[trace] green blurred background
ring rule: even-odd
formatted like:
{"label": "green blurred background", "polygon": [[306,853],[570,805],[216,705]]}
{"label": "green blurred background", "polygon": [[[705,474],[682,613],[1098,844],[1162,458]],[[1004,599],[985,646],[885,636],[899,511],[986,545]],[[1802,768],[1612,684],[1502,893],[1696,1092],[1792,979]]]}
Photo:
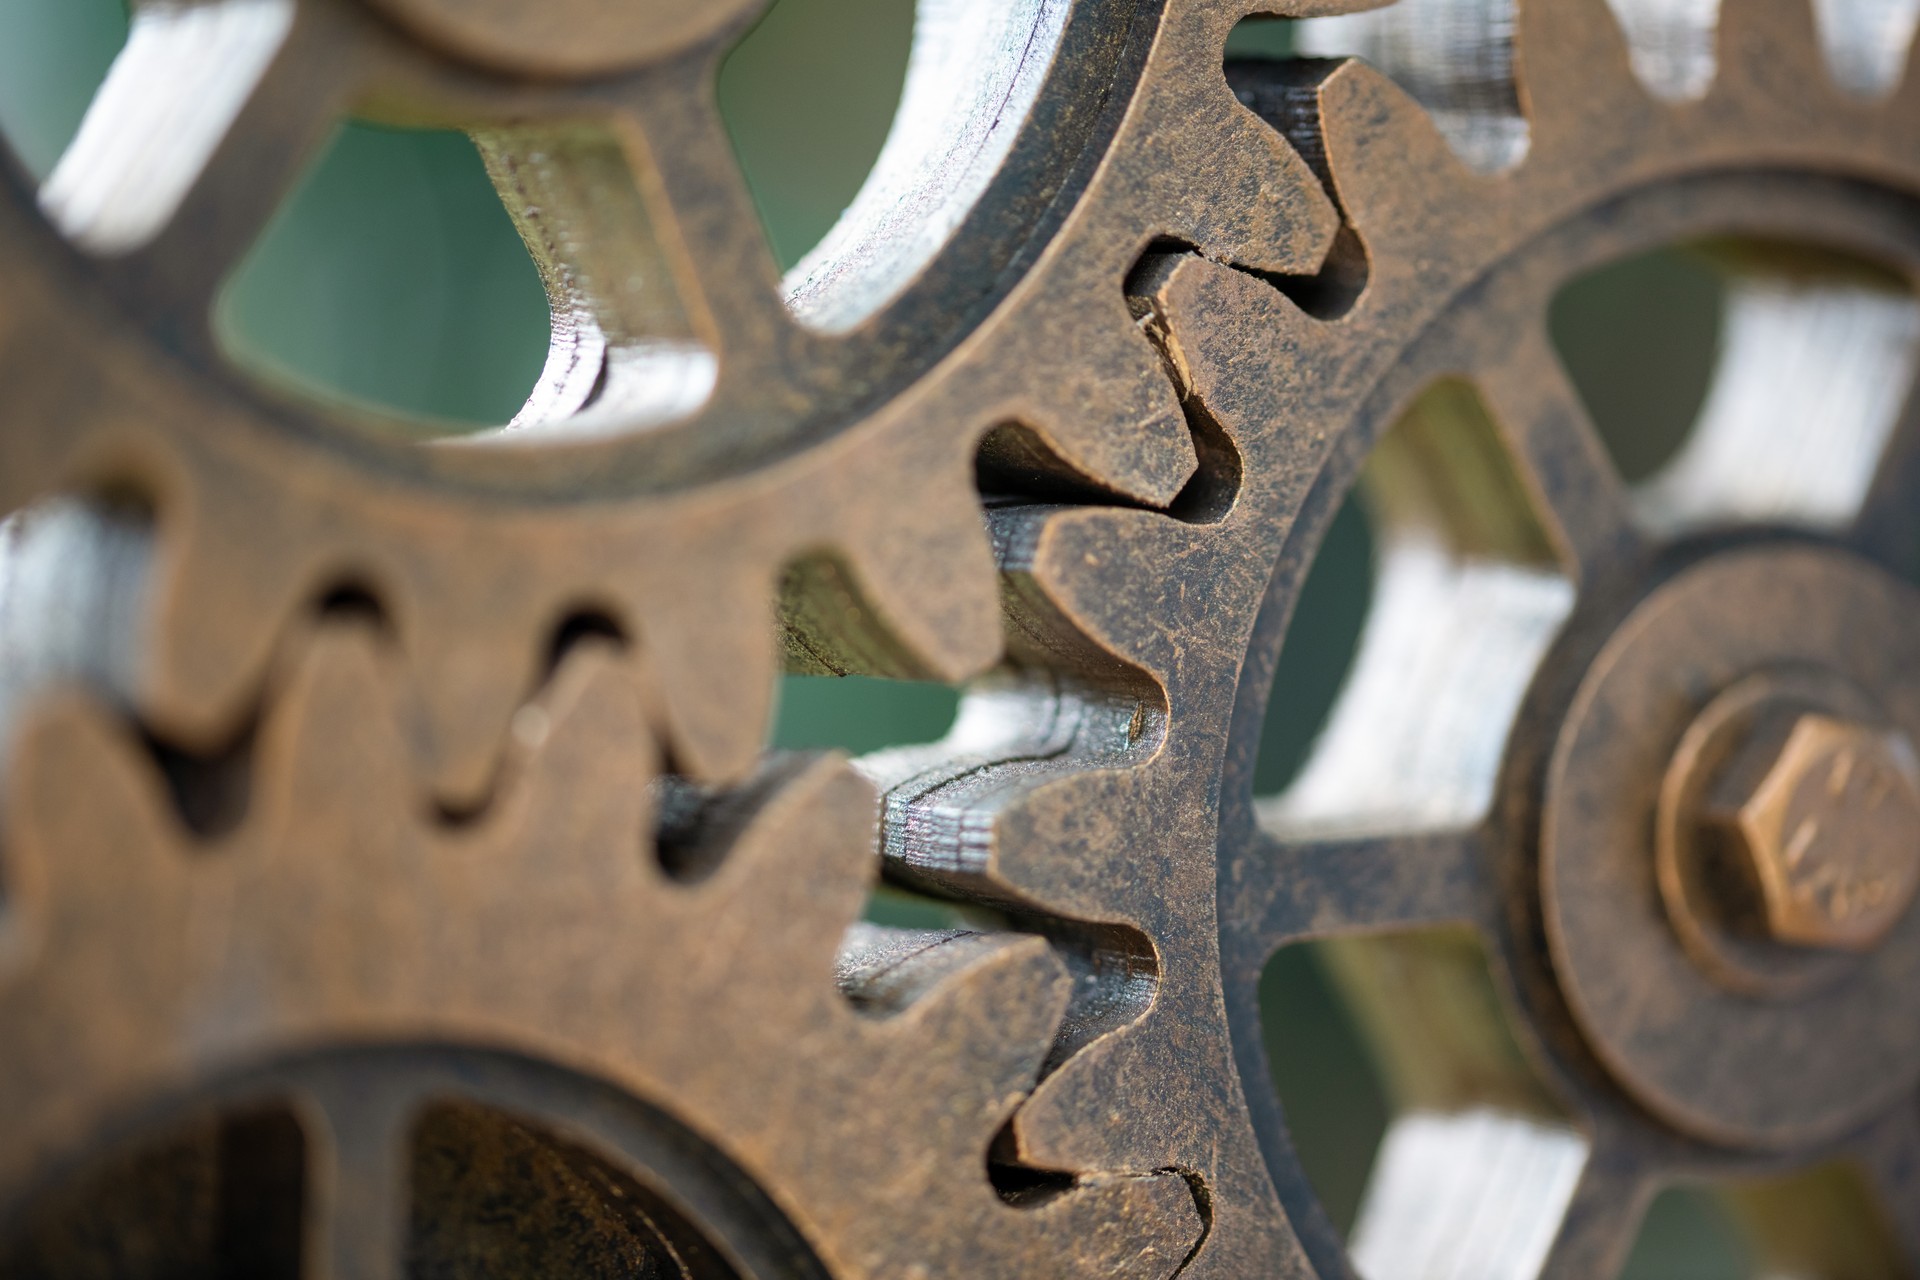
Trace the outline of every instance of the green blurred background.
{"label": "green blurred background", "polygon": [[[346,400],[377,404],[452,431],[508,421],[539,375],[549,332],[539,279],[469,143],[458,133],[404,131],[347,122],[222,297],[218,322],[235,355],[264,372]],[[881,146],[903,80],[913,23],[912,0],[780,0],[724,65],[718,90],[729,127],[778,260],[790,266],[820,239],[855,192]],[[1718,312],[1711,276],[1678,255],[1661,255],[1576,285],[1555,309],[1555,335],[1627,471],[1645,475],[1679,439],[1704,390]],[[1337,1222],[1349,1222],[1385,1112],[1380,1089],[1351,1024],[1307,949],[1288,950],[1271,966],[1262,993],[1277,1079],[1299,1145]],[[56,161],[127,32],[121,0],[0,0],[0,128],[27,169],[42,177]],[[1294,772],[1331,703],[1365,614],[1372,564],[1365,519],[1351,507],[1339,516],[1304,594],[1276,687],[1258,772],[1261,791],[1276,792]],[[792,676],[783,681],[774,745],[863,751],[939,738],[953,717],[957,694],[939,686]],[[1747,1274],[1735,1237],[1701,1197],[1681,1195],[1659,1202],[1627,1274],[1637,1280],[1727,1280]],[[1284,56],[1290,43],[1286,23],[1248,22],[1233,37],[1236,56]],[[880,898],[872,916],[897,924],[939,921],[940,910],[899,897]]]}

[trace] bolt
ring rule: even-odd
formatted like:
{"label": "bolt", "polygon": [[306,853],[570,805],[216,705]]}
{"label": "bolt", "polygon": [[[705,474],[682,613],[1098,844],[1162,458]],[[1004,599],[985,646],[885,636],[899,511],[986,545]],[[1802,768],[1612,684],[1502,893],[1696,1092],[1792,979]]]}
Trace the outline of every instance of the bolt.
{"label": "bolt", "polygon": [[1906,734],[1810,712],[1799,715],[1787,733],[1756,735],[1734,756],[1709,802],[1708,818],[1725,831],[1758,887],[1767,931],[1774,940],[1791,945],[1866,951],[1878,944],[1902,917],[1920,885],[1920,759]]}

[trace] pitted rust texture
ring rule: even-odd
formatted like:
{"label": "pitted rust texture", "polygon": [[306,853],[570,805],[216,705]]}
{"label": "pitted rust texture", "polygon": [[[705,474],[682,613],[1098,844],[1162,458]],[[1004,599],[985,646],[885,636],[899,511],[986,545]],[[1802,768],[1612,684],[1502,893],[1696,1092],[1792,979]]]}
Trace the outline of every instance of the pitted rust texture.
{"label": "pitted rust texture", "polygon": [[[1253,0],[1034,5],[1059,38],[1008,146],[941,247],[839,329],[803,319],[824,295],[870,287],[859,241],[785,300],[712,104],[710,75],[756,7],[267,0],[289,23],[232,127],[156,237],[116,257],[87,256],[55,231],[14,169],[0,180],[0,509],[15,513],[0,674],[0,1044],[0,1165],[0,1231],[49,1257],[96,1225],[62,1197],[133,1145],[193,1170],[182,1257],[253,1257],[219,1229],[264,1160],[295,1219],[273,1264],[311,1278],[570,1268],[687,1277],[1319,1276],[1424,1274],[1405,1206],[1388,1202],[1346,1250],[1314,1199],[1269,1086],[1255,994],[1263,964],[1286,943],[1444,929],[1450,962],[1415,939],[1391,958],[1436,998],[1484,950],[1498,994],[1470,1007],[1513,1034],[1421,1100],[1438,1116],[1484,1089],[1570,1176],[1523,1232],[1491,1200],[1448,1236],[1471,1275],[1594,1277],[1616,1267],[1653,1192],[1671,1178],[1744,1178],[1841,1160],[1866,1171],[1908,1265],[1920,1265],[1920,921],[1907,912],[1843,955],[1750,933],[1694,838],[1707,771],[1671,770],[1696,728],[1718,767],[1756,679],[1858,720],[1857,699],[1916,735],[1920,436],[1909,412],[1827,506],[1686,510],[1684,486],[1631,492],[1615,472],[1545,332],[1554,290],[1589,268],[1654,245],[1728,237],[1856,253],[1908,282],[1920,271],[1920,69],[1868,96],[1837,80],[1803,0],[1727,0],[1698,91],[1645,81],[1649,36],[1599,0],[1520,0],[1512,15],[1410,7],[1304,33],[1376,56],[1221,65],[1227,36]],[[212,292],[342,111],[472,130],[550,288],[556,342],[529,408],[492,443],[421,449],[265,392],[226,368],[204,321]],[[1396,420],[1425,432],[1370,483],[1381,511],[1461,565],[1512,569],[1548,627],[1508,664],[1501,710],[1441,680],[1385,703],[1404,775],[1324,781],[1319,806],[1251,795],[1262,708],[1303,575],[1334,511]],[[976,680],[949,740],[845,763],[763,752],[775,673],[788,669]],[[1441,17],[1493,22],[1510,57],[1468,85],[1417,63]],[[878,877],[976,908],[970,928],[903,932],[858,923]],[[635,430],[666,356],[712,391]],[[295,1140],[226,1145],[221,1124],[266,1108]],[[1449,1041],[1429,1017],[1384,1030],[1402,1063]],[[1420,768],[1486,755],[1485,772],[1431,786]],[[1768,1238],[1781,1268],[1829,1263]]]}

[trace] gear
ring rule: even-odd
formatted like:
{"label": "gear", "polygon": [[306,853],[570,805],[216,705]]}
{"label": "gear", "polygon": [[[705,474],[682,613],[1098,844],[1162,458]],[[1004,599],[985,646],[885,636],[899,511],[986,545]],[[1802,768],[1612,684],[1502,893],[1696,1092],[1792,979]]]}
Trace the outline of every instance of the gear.
{"label": "gear", "polygon": [[[1046,941],[852,928],[871,874],[868,792],[840,770],[779,766],[725,801],[646,800],[658,772],[735,780],[757,767],[777,655],[773,599],[783,588],[790,661],[804,668],[963,675],[992,661],[999,642],[973,466],[1069,482],[1164,506],[1186,486],[1194,446],[1157,354],[1128,313],[1121,282],[1146,244],[1167,234],[1265,270],[1312,270],[1333,218],[1296,156],[1232,100],[1216,73],[1232,10],[1053,3],[993,17],[925,6],[932,39],[902,113],[908,144],[782,298],[705,85],[755,5],[708,6],[696,21],[589,3],[571,14],[401,1],[372,14],[351,0],[212,0],[138,7],[125,51],[67,156],[36,197],[9,169],[0,232],[8,528],[5,961],[0,1016],[10,1041],[0,1199],[14,1227],[52,1215],[19,1266],[81,1247],[46,1205],[118,1140],[198,1123],[227,1107],[288,1107],[308,1184],[278,1198],[306,1215],[308,1268],[393,1275],[433,1225],[397,1221],[405,1135],[431,1094],[575,1131],[610,1089],[683,1179],[628,1142],[596,1184],[652,1186],[655,1226],[625,1238],[664,1273],[1170,1274],[1199,1236],[1193,1189],[1168,1170],[1026,1170],[995,1139],[1080,1001]],[[229,368],[210,330],[214,290],[345,108],[472,129],[552,295],[554,348],[529,407],[492,441],[424,447],[262,388]],[[125,704],[138,729],[86,699],[46,691],[75,678]],[[1216,199],[1181,177],[1204,153],[1222,179]],[[551,1141],[488,1146],[570,1168]],[[223,1197],[248,1195],[245,1174],[212,1172]],[[139,900],[139,929],[100,928]]]}
{"label": "gear", "polygon": [[[1150,240],[1170,235],[1260,270],[1312,272],[1324,254],[1334,215],[1294,154],[1231,100],[1214,69],[1236,10],[1182,1],[1163,10],[1094,3],[1011,6],[991,22],[932,6],[920,24],[931,32],[897,134],[868,195],[802,271],[790,311],[714,108],[708,81],[756,5],[704,6],[697,33],[648,21],[648,10],[591,3],[539,14],[552,39],[523,39],[527,9],[400,0],[384,6],[424,36],[408,40],[355,0],[214,0],[138,7],[129,48],[42,198],[63,238],[15,173],[6,186],[5,449],[0,510],[56,492],[133,492],[156,509],[161,545],[150,636],[130,692],[157,733],[196,749],[212,748],[243,720],[288,620],[345,587],[372,596],[392,623],[423,707],[418,768],[446,805],[468,808],[484,797],[512,718],[569,617],[591,612],[647,647],[672,759],[695,777],[741,777],[760,748],[779,654],[768,603],[784,590],[793,647],[813,667],[958,679],[991,663],[997,646],[990,568],[972,481],[979,441],[1156,507],[1173,499],[1194,467],[1189,435],[1154,353],[1126,313],[1121,281]],[[419,448],[234,377],[211,332],[213,294],[338,117],[355,105],[394,119],[446,121],[476,131],[554,294],[554,355],[528,409],[495,446]],[[586,53],[637,69],[617,78],[580,78]],[[203,86],[197,68],[217,51],[221,82]],[[130,152],[144,159],[138,182],[113,167]],[[913,494],[883,515],[867,495]],[[197,129],[148,136],[190,116]]]}
{"label": "gear", "polygon": [[[20,746],[6,834],[15,888],[0,1024],[25,1052],[6,1054],[0,1126],[9,1136],[1,1179],[13,1208],[128,1136],[167,1132],[212,1103],[290,1106],[308,1129],[306,1275],[397,1275],[446,1222],[405,1218],[408,1136],[437,1106],[486,1104],[601,1146],[647,1104],[674,1117],[680,1165],[708,1166],[707,1181],[775,1188],[756,1216],[697,1198],[680,1208],[706,1246],[752,1274],[1005,1274],[1166,1275],[1199,1230],[1187,1185],[1173,1177],[1099,1177],[1030,1207],[1006,1204],[987,1178],[988,1147],[1039,1067],[1069,996],[1067,975],[1042,940],[863,929],[841,947],[870,887],[869,790],[842,764],[799,757],[774,766],[754,787],[698,814],[682,805],[657,858],[635,836],[653,826],[644,712],[610,645],[586,643],[525,713],[512,792],[472,829],[437,831],[416,818],[392,658],[368,632],[339,627],[320,634],[282,688],[254,746],[247,812],[211,846],[183,830],[152,759],[111,717],[78,695],[42,703]],[[641,1150],[613,1154],[682,1197],[699,1190]],[[40,1244],[51,1258],[85,1247],[85,1228]],[[674,1270],[652,1254],[663,1275],[728,1275],[730,1270]]]}
{"label": "gear", "polygon": [[[490,66],[572,73],[665,58],[626,79],[540,92],[447,66],[342,3],[298,10],[326,40],[372,40],[384,74],[481,138],[554,294],[555,355],[518,433],[597,432],[717,354],[714,395],[692,418],[624,439],[396,452],[236,389],[149,299],[181,296],[164,238],[105,286],[13,199],[0,245],[20,300],[0,317],[13,416],[67,426],[7,445],[8,498],[130,487],[159,510],[155,658],[89,652],[72,668],[128,695],[146,731],[78,694],[38,700],[10,747],[0,1037],[32,1048],[0,1062],[0,1201],[15,1211],[117,1139],[214,1103],[287,1102],[309,1136],[308,1266],[377,1276],[469,1246],[395,1219],[398,1135],[412,1125],[413,1189],[473,1185],[518,1161],[521,1218],[573,1214],[665,1274],[1602,1276],[1615,1270],[1653,1190],[1673,1178],[1747,1178],[1844,1161],[1867,1171],[1904,1260],[1920,1266],[1911,914],[1838,955],[1758,932],[1692,814],[1746,753],[1778,761],[1754,707],[1897,753],[1920,729],[1912,650],[1920,431],[1886,392],[1887,288],[1920,271],[1920,69],[1902,78],[1834,5],[1733,0],[1701,22],[1598,0],[1519,0],[1515,15],[1422,1],[1304,27],[1303,49],[1373,56],[1230,65],[1235,107],[1217,72],[1227,29],[1249,6],[1073,7],[1037,104],[949,246],[887,301],[889,235],[802,271],[796,324],[759,268],[748,288],[701,270],[743,243],[748,219],[689,92],[712,47],[505,33],[463,6],[392,3],[407,26]],[[1820,397],[1775,382],[1711,408],[1689,451],[1647,485],[1622,482],[1545,334],[1553,292],[1590,268],[1653,245],[1718,238],[1798,250],[1733,259],[1759,339],[1733,344],[1764,375],[1784,366],[1765,335],[1787,305],[1858,315]],[[774,758],[737,791],[650,784],[667,764],[707,780],[737,776],[758,749],[774,655],[768,600],[784,567],[793,663],[955,677],[992,659],[991,613],[968,572],[976,452],[1000,581],[1006,656],[944,743],[869,758],[888,878],[997,911],[1013,933],[848,931],[870,878],[871,792],[841,765]],[[1321,1212],[1270,1088],[1254,988],[1279,946],[1340,939],[1349,981],[1382,1008],[1404,1098],[1350,1242]],[[1380,598],[1355,674],[1301,781],[1256,807],[1251,777],[1268,690],[1307,564],[1362,469],[1384,533]],[[1498,1000],[1474,1008],[1456,944],[1380,937],[1465,926],[1490,956]],[[179,783],[260,706],[233,789]],[[639,122],[619,149],[524,123],[611,109]],[[604,283],[627,252],[664,262],[675,288],[622,303]],[[583,605],[631,644],[588,633],[526,697],[561,621]],[[377,616],[286,621],[343,580],[367,590]],[[642,155],[671,213],[598,201]],[[1780,1231],[1782,1267],[1884,1274],[1892,1258],[1810,1256]],[[1053,138],[1049,107],[1130,88]],[[126,538],[94,530],[103,581],[125,578]],[[81,348],[108,356],[106,390],[74,373]]]}
{"label": "gear", "polygon": [[[1812,664],[1860,685],[1871,704],[1912,732],[1911,627],[1911,598],[1916,429],[1900,409],[1912,359],[1874,365],[1872,394],[1851,397],[1845,359],[1792,367],[1814,383],[1712,405],[1688,456],[1632,492],[1615,471],[1546,335],[1555,290],[1595,266],[1665,243],[1732,236],[1857,254],[1912,282],[1920,172],[1920,74],[1863,84],[1846,12],[1824,28],[1795,0],[1730,0],[1705,30],[1619,19],[1598,0],[1520,0],[1503,94],[1476,56],[1500,47],[1501,15],[1416,3],[1304,30],[1302,44],[1371,52],[1409,88],[1354,60],[1232,66],[1236,89],[1316,163],[1348,227],[1320,280],[1282,285],[1191,256],[1167,256],[1135,274],[1136,304],[1163,342],[1202,441],[1211,497],[1181,512],[1028,507],[994,512],[1030,653],[1079,653],[1086,676],[1148,727],[1128,739],[1095,721],[1065,744],[1031,729],[942,768],[925,761],[891,779],[890,856],[903,879],[1139,930],[1160,966],[1153,1005],[1061,1065],[1013,1120],[1030,1161],[1180,1168],[1209,1190],[1209,1238],[1185,1274],[1601,1276],[1619,1267],[1653,1191],[1677,1179],[1749,1179],[1838,1160],[1868,1169],[1909,1261],[1918,1255],[1909,1017],[1911,917],[1837,989],[1753,1015],[1691,963],[1654,890],[1653,801],[1690,714],[1751,669]],[[1472,1014],[1488,1026],[1434,1031],[1477,1007],[1454,942],[1347,943],[1356,983],[1392,1008],[1382,1052],[1402,1064],[1407,1121],[1390,1132],[1350,1254],[1318,1206],[1271,1090],[1255,990],[1266,962],[1283,944],[1426,930],[1470,926],[1490,951],[1507,1013]],[[1330,519],[1372,455],[1385,582],[1344,699],[1295,790],[1255,808],[1251,781],[1269,683],[1301,581]],[[1745,558],[1746,577],[1692,608],[1696,652],[1677,642],[1677,618],[1617,685],[1606,654],[1693,571],[1713,578]],[[1840,287],[1870,320],[1849,330],[1791,259],[1778,277],[1753,263],[1755,308],[1791,301],[1869,347],[1883,286]],[[1786,1269],[1895,1266],[1802,1254],[1777,1216],[1761,1232]],[[1668,51],[1705,46],[1710,76],[1694,88],[1647,75]],[[1738,370],[1768,374],[1818,336],[1799,330]],[[1605,778],[1581,763],[1590,748],[1615,752]],[[1420,419],[1388,449],[1386,429],[1411,411]],[[1459,422],[1484,403],[1488,440]],[[1035,688],[1033,707],[1086,703]],[[1517,1024],[1515,1055],[1487,1042]]]}

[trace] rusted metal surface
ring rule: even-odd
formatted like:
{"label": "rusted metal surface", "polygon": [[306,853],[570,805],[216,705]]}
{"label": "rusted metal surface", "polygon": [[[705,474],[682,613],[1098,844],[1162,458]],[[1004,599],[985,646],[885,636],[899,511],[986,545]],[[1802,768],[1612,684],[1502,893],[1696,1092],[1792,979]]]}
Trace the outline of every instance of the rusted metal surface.
{"label": "rusted metal surface", "polygon": [[1730,1143],[1767,1147],[1815,1141],[1842,1133],[1909,1093],[1920,1078],[1920,1040],[1909,1017],[1886,1016],[1920,964],[1920,920],[1907,921],[1864,955],[1816,954],[1766,936],[1742,936],[1737,918],[1716,923],[1746,968],[1778,976],[1778,983],[1726,984],[1689,954],[1655,884],[1658,863],[1647,837],[1665,774],[1667,743],[1684,743],[1692,708],[1674,693],[1680,679],[1716,691],[1776,670],[1817,669],[1906,726],[1913,722],[1914,619],[1920,618],[1920,595],[1869,566],[1832,552],[1797,548],[1729,550],[1688,568],[1647,597],[1614,634],[1584,679],[1551,764],[1541,858],[1547,926],[1562,984],[1576,1016],[1630,1091],[1681,1127]]}
{"label": "rusted metal surface", "polygon": [[[1376,58],[1220,64],[1249,0],[995,5],[989,39],[952,40],[870,191],[795,277],[778,278],[711,102],[714,66],[759,6],[216,0],[140,8],[127,74],[44,192],[0,179],[0,508],[12,513],[0,587],[0,1237],[21,1274],[86,1274],[132,1191],[169,1227],[126,1264],[342,1277],[462,1274],[952,1276],[1605,1276],[1663,1180],[1767,1175],[1843,1159],[1864,1172],[1910,1268],[1920,1266],[1920,916],[1830,914],[1818,929],[1764,908],[1784,824],[1745,837],[1757,900],[1728,896],[1700,817],[1761,707],[1827,717],[1898,772],[1891,731],[1920,737],[1920,431],[1905,404],[1920,248],[1920,72],[1886,75],[1848,7],[1738,0],[1696,20],[1591,0],[1522,0],[1515,10],[1410,0],[1370,17],[1304,2],[1302,48]],[[434,445],[264,389],[228,367],[210,332],[213,292],[342,111],[471,129],[551,291],[555,345],[528,409],[497,434]],[[1722,239],[1817,252],[1735,254],[1732,354],[1688,452],[1646,486],[1620,481],[1546,337],[1554,290],[1590,268],[1652,245]],[[1277,947],[1337,937],[1404,1096],[1350,1254],[1317,1207],[1269,1085],[1254,987]],[[1255,804],[1251,773],[1267,692],[1303,574],[1336,506],[1360,482],[1385,533],[1377,625],[1340,709],[1296,790]],[[847,763],[763,752],[776,671],[978,678],[949,740]],[[204,20],[251,53],[221,66],[233,116],[156,161],[171,187],[102,170],[207,48],[179,34]],[[1873,841],[1820,856],[1911,876],[1914,815],[1865,786],[1816,800]],[[908,932],[858,923],[878,877],[992,913],[980,927]],[[1797,1236],[1774,1256],[1801,1269],[1856,1265]],[[1781,343],[1831,354],[1783,391]],[[1453,1231],[1419,1228],[1436,1171]],[[1450,941],[1366,939],[1442,925]],[[1482,951],[1497,995],[1471,994]]]}

